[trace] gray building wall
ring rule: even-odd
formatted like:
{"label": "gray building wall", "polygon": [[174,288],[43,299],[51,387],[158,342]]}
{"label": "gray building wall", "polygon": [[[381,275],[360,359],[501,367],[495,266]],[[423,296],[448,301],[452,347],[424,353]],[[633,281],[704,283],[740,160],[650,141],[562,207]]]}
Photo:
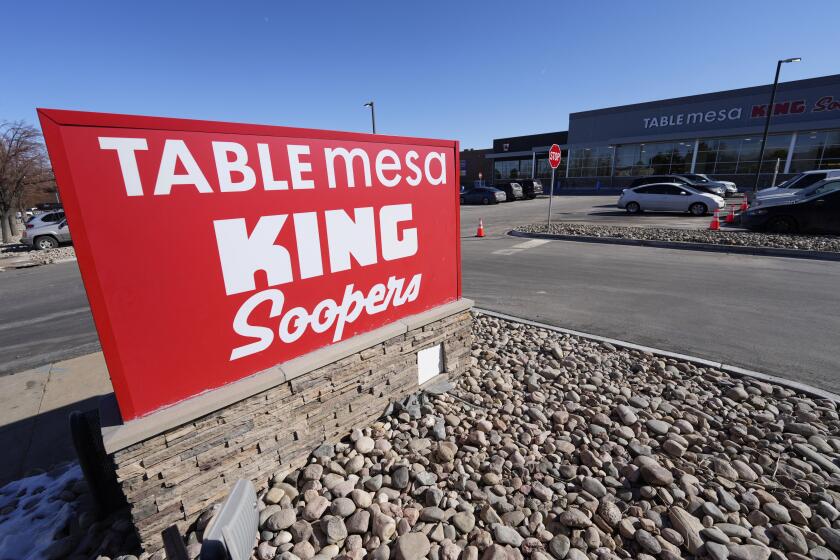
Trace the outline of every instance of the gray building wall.
{"label": "gray building wall", "polygon": [[[604,145],[672,140],[689,138],[762,133],[771,86],[760,86],[576,113],[569,114],[569,146]],[[776,100],[776,111],[772,118],[772,132],[782,132],[809,129],[835,128],[840,126],[840,75],[822,77],[779,84]]]}

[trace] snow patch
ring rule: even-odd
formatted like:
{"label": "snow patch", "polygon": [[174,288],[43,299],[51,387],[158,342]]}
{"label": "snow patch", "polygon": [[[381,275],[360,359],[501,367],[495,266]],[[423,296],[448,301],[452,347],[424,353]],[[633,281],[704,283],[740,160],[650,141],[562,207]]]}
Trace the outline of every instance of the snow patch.
{"label": "snow patch", "polygon": [[65,527],[75,509],[74,503],[65,502],[58,497],[71,481],[82,478],[82,474],[78,464],[73,464],[62,471],[39,474],[11,482],[0,489],[0,560],[32,560],[44,558],[46,549],[52,544],[55,534]]}

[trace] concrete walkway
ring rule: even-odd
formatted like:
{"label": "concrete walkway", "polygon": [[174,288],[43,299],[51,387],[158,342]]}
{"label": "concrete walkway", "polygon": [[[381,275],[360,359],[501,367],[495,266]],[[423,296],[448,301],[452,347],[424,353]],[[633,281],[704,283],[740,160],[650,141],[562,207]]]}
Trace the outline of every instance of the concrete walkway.
{"label": "concrete walkway", "polygon": [[74,410],[89,410],[97,407],[100,396],[113,392],[103,357],[101,352],[90,354],[6,376],[0,378],[0,448],[4,456],[0,464],[0,486],[25,474],[33,468],[47,468],[59,462],[76,459],[69,430],[68,415]]}

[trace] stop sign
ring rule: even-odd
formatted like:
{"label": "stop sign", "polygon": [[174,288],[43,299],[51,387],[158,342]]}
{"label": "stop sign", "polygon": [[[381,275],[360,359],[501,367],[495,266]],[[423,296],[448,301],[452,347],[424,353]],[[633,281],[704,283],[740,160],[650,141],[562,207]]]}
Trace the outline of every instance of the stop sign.
{"label": "stop sign", "polygon": [[558,144],[553,144],[550,149],[548,153],[548,157],[550,166],[555,169],[560,165],[561,159],[561,150]]}

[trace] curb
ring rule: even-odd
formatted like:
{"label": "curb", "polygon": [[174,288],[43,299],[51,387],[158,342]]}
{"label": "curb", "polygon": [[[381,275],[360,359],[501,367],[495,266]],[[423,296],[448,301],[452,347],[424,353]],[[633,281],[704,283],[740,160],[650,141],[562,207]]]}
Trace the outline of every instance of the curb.
{"label": "curb", "polygon": [[814,251],[791,249],[712,244],[702,243],[648,240],[607,237],[580,236],[574,235],[558,234],[532,233],[510,230],[506,234],[517,237],[608,244],[654,247],[721,253],[746,254],[750,255],[780,257],[840,262],[840,252],[836,253],[823,251]]}
{"label": "curb", "polygon": [[18,270],[54,264],[59,264],[78,261],[76,257],[68,257],[66,258],[58,259],[48,263],[42,263],[30,261],[26,261],[0,266],[0,272],[7,270]]}
{"label": "curb", "polygon": [[521,323],[590,340],[608,343],[618,347],[637,350],[660,356],[677,359],[705,367],[711,367],[739,377],[748,377],[771,383],[804,393],[814,398],[829,400],[840,406],[840,395],[802,383],[759,372],[698,357],[650,347],[616,339],[560,327],[489,310],[474,306],[473,311],[484,315]]}

